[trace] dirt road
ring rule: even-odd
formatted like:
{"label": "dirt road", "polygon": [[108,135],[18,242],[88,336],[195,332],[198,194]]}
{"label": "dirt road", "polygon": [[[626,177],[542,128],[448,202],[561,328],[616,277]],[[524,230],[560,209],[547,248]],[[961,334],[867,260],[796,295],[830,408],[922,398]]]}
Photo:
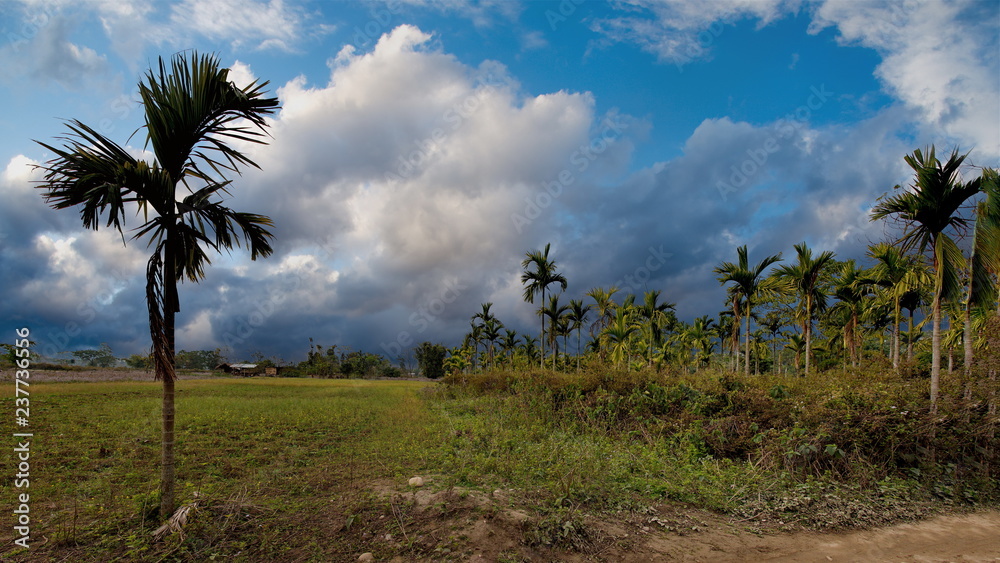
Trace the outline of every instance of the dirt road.
{"label": "dirt road", "polygon": [[936,517],[922,522],[903,524],[876,530],[835,533],[802,532],[789,535],[758,536],[750,534],[736,534],[714,530],[678,538],[656,538],[645,543],[640,549],[643,553],[629,554],[627,561],[658,561],[748,562],[753,561],[811,563],[844,562],[1000,562],[1000,512],[981,512],[974,514]]}

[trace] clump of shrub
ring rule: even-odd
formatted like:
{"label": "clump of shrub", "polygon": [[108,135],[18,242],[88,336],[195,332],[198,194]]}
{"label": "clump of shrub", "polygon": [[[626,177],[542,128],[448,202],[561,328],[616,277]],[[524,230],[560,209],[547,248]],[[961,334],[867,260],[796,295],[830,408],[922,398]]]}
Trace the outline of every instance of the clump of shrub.
{"label": "clump of shrub", "polygon": [[576,374],[536,369],[521,373],[502,371],[450,375],[443,379],[449,393],[509,397],[555,427],[608,434],[631,440],[642,439],[659,452],[664,444],[684,444],[691,457],[745,464],[797,483],[819,478],[872,489],[887,479],[902,479],[933,497],[953,502],[1000,500],[1000,486],[994,476],[1000,473],[1000,461],[993,439],[998,420],[989,410],[985,387],[964,386],[955,378],[943,383],[937,414],[930,414],[925,381],[903,374],[836,369],[806,377],[786,377],[778,375],[747,376],[709,370],[694,372],[600,370],[592,366]]}

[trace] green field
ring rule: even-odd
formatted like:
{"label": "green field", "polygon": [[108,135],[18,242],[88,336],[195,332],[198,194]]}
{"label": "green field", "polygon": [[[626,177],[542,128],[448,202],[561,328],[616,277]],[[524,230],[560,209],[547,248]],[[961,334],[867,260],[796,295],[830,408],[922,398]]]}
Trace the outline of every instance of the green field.
{"label": "green field", "polygon": [[[408,477],[427,475],[430,489],[472,492],[513,491],[504,504],[527,512],[530,521],[515,531],[524,546],[584,551],[594,540],[583,527],[588,518],[647,510],[653,503],[669,503],[729,515],[762,527],[779,519],[815,528],[875,525],[948,507],[996,504],[996,482],[953,461],[965,451],[962,432],[984,428],[975,412],[963,427],[961,405],[942,406],[941,420],[956,414],[941,433],[957,437],[957,446],[945,439],[935,446],[933,463],[919,459],[909,468],[895,466],[926,439],[925,415],[918,413],[924,382],[897,379],[756,377],[743,382],[703,372],[686,376],[644,375],[597,376],[543,373],[482,374],[447,383],[300,379],[180,380],[177,385],[177,459],[178,505],[194,505],[183,531],[156,542],[161,387],[155,382],[38,383],[31,386],[31,549],[14,547],[9,510],[5,510],[3,557],[31,561],[96,561],[127,560],[354,561],[362,552],[373,551],[378,558],[434,559],[443,545],[458,558],[464,536],[443,534],[456,511],[440,506],[433,529],[391,491],[406,491]],[[15,502],[15,454],[7,446],[0,482],[7,505]],[[14,421],[14,400],[4,400],[0,416]],[[0,390],[12,399],[14,387],[5,383]],[[892,448],[884,460],[871,453]]]}
{"label": "green field", "polygon": [[[280,557],[294,545],[319,557],[331,548],[308,545],[331,531],[317,529],[310,517],[343,518],[336,510],[354,510],[352,503],[366,503],[366,485],[377,480],[398,480],[435,465],[444,422],[421,397],[422,383],[280,379],[179,381],[177,387],[177,445],[179,505],[197,500],[206,509],[195,513],[186,541],[171,548],[193,560],[250,550],[254,558]],[[157,508],[160,425],[160,386],[156,382],[37,384],[31,387],[31,467],[32,553],[45,560],[60,553],[80,561],[161,556],[170,549],[151,543],[150,533],[159,523],[150,519]],[[4,448],[3,499],[12,503],[15,468],[11,448]],[[4,401],[2,413],[7,420],[13,420],[13,401]],[[13,386],[3,385],[4,394],[13,398]],[[5,536],[10,537],[10,526],[4,526]]]}

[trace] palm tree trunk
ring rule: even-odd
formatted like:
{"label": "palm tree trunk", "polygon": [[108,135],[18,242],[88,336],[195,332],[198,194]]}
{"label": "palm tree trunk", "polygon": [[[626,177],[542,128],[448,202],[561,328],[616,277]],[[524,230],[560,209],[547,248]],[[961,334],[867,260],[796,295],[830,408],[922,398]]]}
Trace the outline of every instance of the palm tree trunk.
{"label": "palm tree trunk", "polygon": [[908,343],[907,358],[908,362],[912,362],[913,358],[913,332],[914,310],[910,308],[909,312],[908,329],[908,336],[909,334]]}
{"label": "palm tree trunk", "polygon": [[900,331],[899,326],[901,322],[901,315],[899,299],[897,296],[894,300],[894,312],[892,352],[892,362],[894,371],[898,373],[900,360]]}
{"label": "palm tree trunk", "polygon": [[973,346],[972,331],[971,308],[967,303],[965,310],[963,342],[964,346],[964,364],[963,369],[965,378],[968,381],[971,375],[974,359]]}
{"label": "palm tree trunk", "polygon": [[[541,369],[544,369],[545,347],[545,325],[544,321],[545,315],[543,314],[539,316],[541,316],[541,330],[539,342],[541,351],[541,356],[540,365]],[[545,299],[545,289],[543,285],[542,290],[542,307],[544,307]]]}
{"label": "palm tree trunk", "polygon": [[932,350],[931,383],[930,397],[931,403],[931,412],[936,415],[939,388],[941,361],[941,333],[940,329],[941,319],[941,293],[940,284],[936,285],[932,308]]}
{"label": "palm tree trunk", "polygon": [[164,255],[164,275],[162,281],[164,288],[163,316],[166,345],[165,355],[166,363],[163,367],[162,384],[163,388],[162,401],[161,479],[160,517],[165,519],[173,515],[175,504],[175,455],[174,451],[175,431],[175,378],[174,355],[175,337],[174,333],[175,315],[179,308],[177,296],[174,249],[173,242],[168,234]]}
{"label": "palm tree trunk", "polygon": [[749,377],[750,373],[750,324],[751,310],[749,299],[747,303],[746,330],[746,338],[745,361],[745,375]]}
{"label": "palm tree trunk", "polygon": [[805,374],[807,377],[810,373],[811,339],[811,299],[808,294],[806,297],[806,309],[805,313],[806,317],[804,324],[804,330],[806,342],[805,357]]}
{"label": "palm tree trunk", "polygon": [[581,371],[580,370],[580,358],[582,354],[581,352],[582,338],[582,332],[581,334],[582,327],[578,327],[578,339],[577,362],[577,372]]}

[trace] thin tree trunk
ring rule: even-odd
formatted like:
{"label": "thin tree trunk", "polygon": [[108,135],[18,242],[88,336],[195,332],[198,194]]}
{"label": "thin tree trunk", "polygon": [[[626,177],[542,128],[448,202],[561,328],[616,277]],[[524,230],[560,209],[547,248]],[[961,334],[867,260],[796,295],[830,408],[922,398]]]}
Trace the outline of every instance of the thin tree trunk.
{"label": "thin tree trunk", "polygon": [[971,377],[974,357],[972,331],[971,308],[969,304],[966,305],[965,312],[963,341],[964,345],[964,364],[963,369],[966,380],[969,381]]}
{"label": "thin tree trunk", "polygon": [[805,357],[805,374],[807,377],[810,373],[811,361],[810,363],[811,349],[811,298],[807,294],[806,301],[806,318],[804,323],[806,344]]}
{"label": "thin tree trunk", "polygon": [[[545,332],[545,325],[544,320],[545,316],[544,313],[541,316],[541,329],[540,338],[541,358],[540,365],[541,369],[544,369],[545,348],[544,344]],[[545,289],[543,285],[542,294],[542,305],[544,308],[545,298]]]}
{"label": "thin tree trunk", "polygon": [[937,404],[939,392],[939,388],[941,365],[941,335],[940,331],[941,317],[941,292],[939,287],[935,289],[932,307],[932,354],[931,377],[931,388],[930,392],[931,408],[932,415],[937,413]]}
{"label": "thin tree trunk", "polygon": [[748,310],[746,318],[746,338],[745,361],[745,373],[749,378],[750,372],[750,324],[751,310],[749,299],[748,302]]}
{"label": "thin tree trunk", "polygon": [[910,308],[909,312],[908,333],[909,336],[908,341],[907,358],[908,362],[912,362],[913,358],[913,332],[914,310]]}
{"label": "thin tree trunk", "polygon": [[163,315],[166,348],[165,352],[166,364],[163,368],[162,383],[163,388],[162,403],[161,483],[161,494],[160,517],[166,519],[173,514],[175,506],[175,454],[174,450],[175,432],[175,373],[174,358],[175,334],[174,336],[175,315],[179,307],[177,296],[174,248],[169,233],[165,247],[164,274],[162,282],[164,286]]}
{"label": "thin tree trunk", "polygon": [[894,316],[893,331],[892,354],[893,370],[898,373],[900,361],[900,331],[899,326],[901,322],[901,315],[899,299],[897,296],[894,301]]}
{"label": "thin tree trunk", "polygon": [[580,363],[581,351],[582,337],[581,330],[582,329],[578,328],[578,343],[577,358],[577,362],[576,371],[579,372],[580,370]]}

